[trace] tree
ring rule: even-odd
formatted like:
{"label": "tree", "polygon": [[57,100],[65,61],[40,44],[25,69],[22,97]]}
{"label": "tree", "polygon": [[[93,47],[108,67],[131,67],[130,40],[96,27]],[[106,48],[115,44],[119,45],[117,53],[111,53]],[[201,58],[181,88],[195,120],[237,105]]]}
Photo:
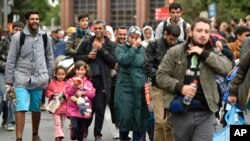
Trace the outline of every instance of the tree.
{"label": "tree", "polygon": [[183,7],[183,16],[186,21],[191,22],[197,17],[198,17],[201,11],[207,11],[208,9],[208,5],[212,3],[216,3],[216,7],[217,13],[216,19],[218,23],[224,21],[229,23],[232,18],[236,18],[240,19],[241,18],[245,18],[249,13],[250,15],[250,4],[248,0],[242,0],[238,1],[232,0],[176,0],[176,2],[179,2]]}
{"label": "tree", "polygon": [[8,19],[12,19],[13,15],[16,14],[20,15],[21,18],[19,19],[25,23],[25,19],[24,15],[28,10],[33,9],[39,11],[40,15],[40,18],[41,24],[46,25],[50,25],[51,19],[53,17],[55,17],[56,21],[56,22],[54,23],[59,24],[59,15],[60,13],[59,6],[55,7],[55,8],[49,4],[48,0],[14,0],[14,6],[12,7],[12,11],[10,15],[9,16],[10,18]]}

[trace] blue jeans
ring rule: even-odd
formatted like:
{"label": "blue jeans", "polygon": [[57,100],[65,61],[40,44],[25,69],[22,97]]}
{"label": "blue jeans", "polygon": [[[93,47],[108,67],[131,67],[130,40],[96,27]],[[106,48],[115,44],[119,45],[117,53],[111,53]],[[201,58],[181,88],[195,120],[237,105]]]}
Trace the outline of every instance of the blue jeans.
{"label": "blue jeans", "polygon": [[[9,124],[7,123],[12,123],[12,121],[15,121],[15,117],[11,117],[11,116],[9,118],[8,112],[9,114],[8,109],[7,101],[5,99],[5,95],[4,95],[6,90],[5,83],[5,77],[4,73],[0,73],[0,116],[2,112],[2,118],[4,123]],[[11,114],[12,115],[16,113],[15,112],[14,110]]]}

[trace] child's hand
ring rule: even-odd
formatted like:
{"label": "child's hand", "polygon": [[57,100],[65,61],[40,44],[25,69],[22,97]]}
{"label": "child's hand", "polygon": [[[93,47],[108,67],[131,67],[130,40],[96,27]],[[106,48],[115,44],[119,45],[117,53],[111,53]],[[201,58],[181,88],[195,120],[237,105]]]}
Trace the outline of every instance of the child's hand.
{"label": "child's hand", "polygon": [[86,91],[82,91],[78,90],[76,93],[76,96],[79,97],[86,95]]}
{"label": "child's hand", "polygon": [[56,94],[52,94],[51,97],[51,99],[56,99],[57,97],[57,95]]}
{"label": "child's hand", "polygon": [[82,79],[78,77],[74,77],[73,79],[72,77],[73,83],[74,85],[79,88],[80,87],[83,85]]}

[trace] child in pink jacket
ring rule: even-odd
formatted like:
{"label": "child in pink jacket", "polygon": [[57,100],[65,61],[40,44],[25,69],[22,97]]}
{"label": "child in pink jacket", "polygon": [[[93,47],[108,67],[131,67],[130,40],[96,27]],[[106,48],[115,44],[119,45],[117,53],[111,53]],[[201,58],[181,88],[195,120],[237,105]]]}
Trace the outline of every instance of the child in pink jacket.
{"label": "child in pink jacket", "polygon": [[64,134],[63,130],[64,124],[66,117],[67,96],[65,93],[66,87],[66,83],[65,79],[67,71],[67,69],[62,66],[57,66],[55,69],[55,79],[50,81],[50,82],[46,90],[46,97],[49,98],[49,101],[54,100],[58,97],[60,93],[60,105],[53,114],[54,123],[54,127],[55,141],[60,141],[64,138]]}
{"label": "child in pink jacket", "polygon": [[[71,139],[74,140],[82,141],[83,139],[84,132],[85,132],[88,121],[88,119],[92,118],[92,113],[90,114],[84,114],[80,112],[79,106],[76,100],[75,101],[75,97],[79,98],[80,97],[86,99],[86,97],[90,100],[88,101],[89,105],[89,108],[92,108],[92,101],[95,96],[95,92],[96,92],[95,88],[93,88],[93,84],[89,81],[89,69],[87,64],[83,61],[78,61],[74,64],[74,68],[75,76],[67,81],[66,88],[66,94],[67,94],[69,98],[67,104],[67,115],[70,119],[71,123]],[[89,88],[87,89],[82,89],[83,86]],[[81,81],[79,81],[79,78],[81,78]]]}

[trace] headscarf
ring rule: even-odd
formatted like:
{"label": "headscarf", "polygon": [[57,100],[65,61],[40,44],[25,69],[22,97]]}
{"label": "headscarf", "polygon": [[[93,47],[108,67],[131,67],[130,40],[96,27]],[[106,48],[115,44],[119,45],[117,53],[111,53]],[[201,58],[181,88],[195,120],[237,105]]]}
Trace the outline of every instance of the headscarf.
{"label": "headscarf", "polygon": [[128,31],[128,35],[129,37],[131,33],[135,33],[139,35],[141,38],[142,33],[140,28],[137,26],[131,26]]}

